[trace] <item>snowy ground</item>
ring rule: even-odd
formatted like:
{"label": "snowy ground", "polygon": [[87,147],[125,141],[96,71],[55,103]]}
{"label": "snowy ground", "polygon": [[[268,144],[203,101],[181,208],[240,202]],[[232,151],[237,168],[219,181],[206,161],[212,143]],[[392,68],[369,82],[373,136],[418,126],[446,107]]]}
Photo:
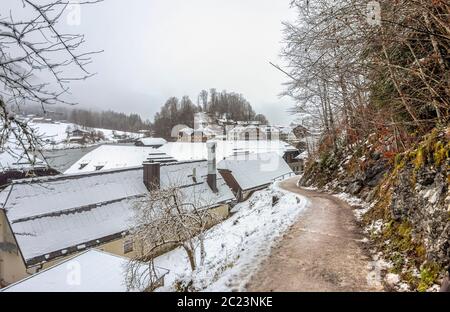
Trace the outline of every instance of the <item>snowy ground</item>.
{"label": "snowy ground", "polygon": [[[36,123],[30,122],[29,124],[31,128],[35,129],[36,133],[42,136],[42,139],[48,143],[43,148],[50,149],[58,149],[75,148],[80,147],[80,144],[72,143],[66,143],[65,141],[67,138],[67,129],[83,128],[82,127],[72,123],[57,122],[51,123]],[[114,133],[121,135],[125,134],[132,138],[139,138],[141,135],[137,133],[118,131],[106,129],[96,128],[90,128],[91,130],[100,131],[104,134],[105,140],[112,142],[114,141]]]}
{"label": "snowy ground", "polygon": [[[188,260],[184,250],[178,248],[155,259],[155,265],[171,270],[165,279],[165,286],[157,291],[176,291],[175,282],[181,282],[185,285],[192,281],[192,290],[205,291],[244,291],[246,283],[260,263],[269,253],[275,239],[287,229],[307,207],[309,203],[306,198],[281,190],[276,184],[267,189],[257,192],[248,200],[235,206],[231,212],[235,213],[228,219],[209,230],[205,241],[206,257],[205,264],[192,273],[190,269]],[[275,205],[271,205],[273,197],[277,197],[278,201]]]}

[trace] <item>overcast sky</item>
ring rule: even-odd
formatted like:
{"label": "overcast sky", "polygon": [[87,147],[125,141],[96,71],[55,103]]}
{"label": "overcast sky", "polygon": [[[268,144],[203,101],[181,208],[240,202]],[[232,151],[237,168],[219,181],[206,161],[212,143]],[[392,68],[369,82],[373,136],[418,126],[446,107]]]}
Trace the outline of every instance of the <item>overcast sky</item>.
{"label": "overcast sky", "polygon": [[289,8],[289,0],[106,0],[99,4],[82,7],[80,25],[60,25],[63,30],[86,35],[86,47],[92,50],[104,50],[103,54],[95,56],[89,69],[99,74],[85,82],[73,84],[72,89],[75,98],[82,106],[97,109],[110,109],[126,112],[136,112],[151,119],[168,97],[189,95],[194,102],[200,90],[213,88],[241,93],[248,99],[256,111],[265,114],[272,123],[288,123],[294,118],[285,111],[293,105],[289,98],[280,99],[278,95],[283,89],[282,82],[286,81],[286,77],[271,66],[268,62],[280,63],[282,21],[293,19],[293,10]]}

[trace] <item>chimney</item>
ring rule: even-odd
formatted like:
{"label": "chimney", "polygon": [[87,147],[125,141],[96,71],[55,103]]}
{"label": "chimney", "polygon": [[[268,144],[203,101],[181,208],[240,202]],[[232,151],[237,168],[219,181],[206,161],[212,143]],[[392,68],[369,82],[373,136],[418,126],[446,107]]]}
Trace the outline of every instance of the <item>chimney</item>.
{"label": "chimney", "polygon": [[216,172],[216,142],[207,142],[208,156],[208,167],[207,182],[209,186],[213,192],[217,192],[217,184],[216,179],[217,181]]}
{"label": "chimney", "polygon": [[143,181],[148,190],[151,191],[158,189],[160,186],[160,163],[158,162],[152,162],[147,161],[143,163]]}

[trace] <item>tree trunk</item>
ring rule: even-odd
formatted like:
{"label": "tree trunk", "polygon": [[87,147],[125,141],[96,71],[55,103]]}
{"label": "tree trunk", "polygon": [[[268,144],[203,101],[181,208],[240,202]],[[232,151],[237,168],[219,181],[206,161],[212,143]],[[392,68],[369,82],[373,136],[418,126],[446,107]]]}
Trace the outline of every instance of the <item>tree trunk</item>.
{"label": "tree trunk", "polygon": [[[194,248],[191,247],[193,246],[188,246],[187,244],[183,244],[183,248],[184,248],[186,252],[190,263],[191,269],[193,271],[195,271],[196,267],[196,262]],[[190,242],[189,245],[192,245]]]}
{"label": "tree trunk", "polygon": [[206,257],[206,253],[204,243],[204,235],[202,234],[199,235],[200,245],[200,256],[201,254],[200,261],[200,265],[203,266]]}

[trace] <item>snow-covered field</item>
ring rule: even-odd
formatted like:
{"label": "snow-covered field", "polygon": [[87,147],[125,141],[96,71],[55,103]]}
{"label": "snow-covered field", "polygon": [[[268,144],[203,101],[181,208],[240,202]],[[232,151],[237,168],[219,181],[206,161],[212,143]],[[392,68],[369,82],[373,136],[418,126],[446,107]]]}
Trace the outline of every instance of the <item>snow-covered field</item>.
{"label": "snow-covered field", "polygon": [[[30,122],[29,126],[35,130],[37,134],[41,136],[44,141],[48,143],[43,147],[50,149],[72,148],[81,146],[78,144],[69,144],[64,141],[67,139],[67,130],[77,128],[83,128],[82,127],[72,123],[59,122],[49,123],[36,123]],[[97,128],[90,128],[90,130],[101,131],[104,135],[106,141],[114,141],[114,133],[117,135],[121,135],[125,134],[132,138],[139,138],[141,135],[137,133],[119,131],[107,129]]]}
{"label": "snow-covered field", "polygon": [[[246,283],[263,259],[268,255],[275,240],[292,225],[302,211],[306,209],[309,203],[306,198],[282,190],[275,185],[267,189],[256,192],[250,199],[245,202],[237,204],[232,210],[233,216],[209,230],[205,240],[206,259],[204,265],[199,267],[195,272],[191,271],[188,259],[184,250],[180,248],[174,250],[155,259],[155,265],[171,270],[165,279],[165,285],[157,291],[177,291],[175,285],[180,282],[185,286],[192,281],[192,290],[203,291],[244,291]],[[272,205],[273,198],[278,198],[276,204]]]}

